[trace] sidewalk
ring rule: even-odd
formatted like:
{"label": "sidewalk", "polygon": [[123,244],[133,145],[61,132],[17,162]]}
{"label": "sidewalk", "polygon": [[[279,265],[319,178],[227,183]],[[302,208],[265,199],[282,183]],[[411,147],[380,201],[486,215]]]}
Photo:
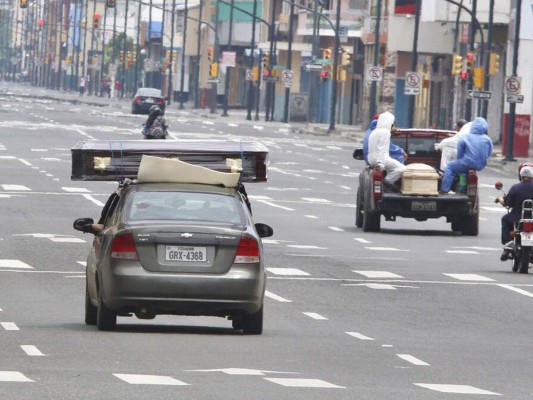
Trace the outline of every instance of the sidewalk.
{"label": "sidewalk", "polygon": [[[364,130],[360,126],[342,125],[335,125],[335,132],[329,132],[329,124],[287,123],[264,120],[264,112],[259,115],[259,120],[255,120],[255,110],[252,114],[251,120],[247,120],[247,111],[242,109],[228,109],[228,116],[222,117],[222,110],[219,106],[214,114],[208,109],[195,109],[190,102],[184,103],[184,110],[178,110],[179,102],[173,102],[166,108],[176,114],[193,115],[202,119],[215,119],[242,124],[259,125],[267,127],[284,127],[294,134],[303,134],[349,138],[353,141],[354,145],[361,145],[364,134]],[[58,90],[32,86],[26,83],[0,81],[0,95],[14,95],[33,98],[47,99],[57,101],[65,101],[75,104],[83,103],[100,107],[108,107],[112,109],[118,109],[128,112],[131,106],[131,98],[124,98],[120,99],[103,97],[92,95],[79,96],[79,92]],[[489,166],[500,170],[507,174],[515,175],[519,164],[528,159],[515,157],[516,161],[507,161],[503,153],[501,144],[495,144],[493,153],[488,162]],[[530,149],[530,159],[533,159],[533,155]]]}

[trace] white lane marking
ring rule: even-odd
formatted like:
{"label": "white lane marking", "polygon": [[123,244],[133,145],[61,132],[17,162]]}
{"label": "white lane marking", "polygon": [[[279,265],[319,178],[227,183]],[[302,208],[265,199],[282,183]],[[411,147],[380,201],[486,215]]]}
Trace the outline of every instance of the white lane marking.
{"label": "white lane marking", "polygon": [[427,389],[445,393],[470,394],[476,394],[497,395],[501,395],[501,394],[484,390],[468,385],[443,384],[433,384],[417,383],[413,384]]}
{"label": "white lane marking", "polygon": [[3,382],[32,382],[34,381],[30,379],[20,372],[16,371],[0,371],[0,381]]}
{"label": "white lane marking", "polygon": [[476,251],[460,250],[446,250],[446,253],[453,254],[478,254],[480,253]]}
{"label": "white lane marking", "polygon": [[490,247],[473,246],[469,246],[467,247],[453,247],[451,248],[458,249],[468,249],[485,251],[501,251],[501,247],[496,248]]}
{"label": "white lane marking", "polygon": [[279,241],[271,239],[261,239],[262,243],[265,244],[279,244]]}
{"label": "white lane marking", "polygon": [[254,201],[263,200],[272,200],[272,198],[268,196],[251,195],[249,196],[248,196],[250,200],[256,200]]}
{"label": "white lane marking", "polygon": [[319,219],[319,218],[318,216],[310,215],[305,215],[305,217],[312,219]]}
{"label": "white lane marking", "polygon": [[519,288],[515,287],[511,285],[503,284],[498,284],[497,286],[513,291],[520,294],[524,295],[528,297],[532,297],[533,299],[533,293],[529,292]]}
{"label": "white lane marking", "polygon": [[369,271],[357,270],[353,270],[354,273],[360,274],[368,278],[402,278],[404,277],[387,271]]}
{"label": "white lane marking", "polygon": [[36,346],[32,345],[22,345],[20,346],[25,353],[30,356],[45,356]]}
{"label": "white lane marking", "polygon": [[0,322],[0,325],[7,331],[16,331],[20,330],[17,325],[13,322]]}
{"label": "white lane marking", "polygon": [[344,232],[344,229],[337,227],[333,226],[329,226],[331,227],[327,227],[331,230],[337,232]]}
{"label": "white lane marking", "polygon": [[267,374],[299,374],[296,372],[274,371],[265,370],[261,370],[241,368],[226,368],[222,369],[211,369],[189,370],[185,370],[185,372],[221,372],[230,375],[253,376],[263,376]]}
{"label": "white lane marking", "polygon": [[336,385],[322,380],[316,379],[280,378],[264,378],[265,380],[287,387],[296,387],[319,388],[344,388],[346,387]]}
{"label": "white lane marking", "polygon": [[13,156],[0,156],[0,159],[3,160],[8,160],[17,159],[17,157]]}
{"label": "white lane marking", "polygon": [[421,366],[429,366],[431,365],[411,355],[407,354],[397,354],[398,357],[414,365]]}
{"label": "white lane marking", "polygon": [[259,200],[257,201],[266,205],[269,205],[276,208],[280,208],[289,211],[294,211],[294,209],[287,207],[286,207],[272,203],[268,201],[263,200]]}
{"label": "white lane marking", "polygon": [[303,312],[303,314],[308,316],[316,320],[328,320],[327,318],[319,314],[310,312]]}
{"label": "white lane marking", "polygon": [[267,291],[265,291],[265,296],[277,301],[282,302],[291,303],[292,301],[275,294],[271,292]]}
{"label": "white lane marking", "polygon": [[47,149],[31,149],[32,152],[46,152],[49,150]]}
{"label": "white lane marking", "polygon": [[318,198],[302,198],[302,200],[310,202],[319,203],[331,203],[331,201],[326,199]]}
{"label": "white lane marking", "polygon": [[34,268],[25,263],[19,260],[0,259],[0,268],[7,268],[28,269],[32,269]]}
{"label": "white lane marking", "polygon": [[455,279],[463,281],[486,281],[484,282],[494,281],[493,279],[479,275],[475,274],[454,274],[444,273],[443,275],[449,276]]}
{"label": "white lane marking", "polygon": [[78,193],[88,193],[92,192],[90,190],[85,188],[71,187],[62,187],[61,189],[67,192]]}
{"label": "white lane marking", "polygon": [[329,248],[325,247],[322,247],[311,245],[287,245],[287,247],[302,249],[321,249],[325,250]]}
{"label": "white lane marking", "polygon": [[24,165],[28,166],[32,166],[32,164],[24,159],[20,158],[18,158],[18,161],[22,162]]}
{"label": "white lane marking", "polygon": [[371,242],[365,239],[361,238],[354,238],[354,240],[364,244],[370,244]]}
{"label": "white lane marking", "polygon": [[54,242],[67,243],[86,243],[86,241],[82,239],[76,238],[59,238],[55,237],[53,238],[49,238],[50,240]]}
{"label": "white lane marking", "polygon": [[385,251],[392,251],[407,252],[411,250],[406,249],[400,249],[389,247],[365,247],[365,248],[370,250]]}
{"label": "white lane marking", "polygon": [[87,263],[86,261],[77,261],[77,263],[84,267],[86,267]]}
{"label": "white lane marking", "polygon": [[9,191],[31,191],[31,189],[23,185],[8,184],[5,184],[1,185],[4,190]]}
{"label": "white lane marking", "polygon": [[356,332],[345,332],[349,335],[358,339],[363,340],[367,340],[371,341],[376,340],[372,338],[364,335],[360,333]]}
{"label": "white lane marking", "polygon": [[304,271],[294,268],[267,268],[267,272],[268,271],[276,275],[295,276],[309,276],[310,274]]}
{"label": "white lane marking", "polygon": [[481,208],[484,212],[485,211],[500,213],[507,213],[507,211],[505,208],[501,207],[494,207],[480,206],[480,210]]}
{"label": "white lane marking", "polygon": [[126,374],[116,374],[112,374],[122,380],[126,382],[131,384],[146,385],[173,385],[178,386],[189,385],[186,383],[178,380],[174,378],[168,376],[148,375]]}
{"label": "white lane marking", "polygon": [[84,197],[92,202],[98,206],[103,207],[105,204],[98,200],[94,198],[90,195],[83,195],[83,197]]}
{"label": "white lane marking", "polygon": [[339,187],[346,190],[351,190],[351,187],[340,185]]}

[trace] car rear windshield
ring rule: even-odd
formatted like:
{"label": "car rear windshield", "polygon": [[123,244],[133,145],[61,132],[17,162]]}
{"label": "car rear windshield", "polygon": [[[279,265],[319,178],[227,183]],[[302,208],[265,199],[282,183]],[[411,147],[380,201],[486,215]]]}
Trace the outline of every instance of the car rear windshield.
{"label": "car rear windshield", "polygon": [[157,89],[152,89],[147,88],[143,89],[139,89],[138,93],[136,93],[140,96],[144,96],[161,97],[161,91]]}
{"label": "car rear windshield", "polygon": [[158,192],[136,192],[132,193],[128,203],[126,214],[128,221],[147,220],[188,220],[208,222],[239,224],[243,223],[243,217],[241,213],[238,201],[235,197],[210,193],[192,192],[169,192],[162,191]]}
{"label": "car rear windshield", "polygon": [[390,141],[404,149],[409,156],[420,157],[436,157],[437,155],[436,151],[434,146],[437,141],[434,137],[414,137],[412,136],[407,138],[405,137],[396,137],[392,136]]}

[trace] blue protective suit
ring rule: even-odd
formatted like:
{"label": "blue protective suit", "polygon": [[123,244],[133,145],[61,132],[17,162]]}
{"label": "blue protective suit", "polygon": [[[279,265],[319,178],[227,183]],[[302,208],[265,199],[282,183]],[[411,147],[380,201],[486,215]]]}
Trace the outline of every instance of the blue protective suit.
{"label": "blue protective suit", "polygon": [[[365,134],[363,140],[363,153],[364,159],[366,164],[369,165],[368,158],[368,146],[369,138],[372,132],[377,126],[377,119],[371,121]],[[391,158],[395,159],[401,163],[405,163],[404,153],[404,149],[391,142],[389,149],[389,154]]]}
{"label": "blue protective suit", "polygon": [[472,124],[469,133],[461,137],[457,146],[457,160],[450,162],[446,167],[442,181],[441,188],[441,192],[450,192],[455,176],[459,174],[466,173],[469,169],[473,169],[480,171],[486,166],[488,159],[492,153],[493,149],[493,145],[490,137],[486,134],[488,129],[488,123],[483,117],[476,117]]}

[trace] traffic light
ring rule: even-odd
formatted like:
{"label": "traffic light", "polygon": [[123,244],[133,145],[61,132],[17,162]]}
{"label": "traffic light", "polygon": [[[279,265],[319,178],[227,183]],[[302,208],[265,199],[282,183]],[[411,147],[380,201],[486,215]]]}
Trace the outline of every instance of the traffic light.
{"label": "traffic light", "polygon": [[471,76],[473,75],[474,67],[474,53],[467,53],[466,56],[466,70],[467,76]]}
{"label": "traffic light", "polygon": [[218,63],[216,62],[212,62],[210,65],[210,77],[212,78],[216,78],[218,75]]}
{"label": "traffic light", "polygon": [[116,7],[116,0],[106,0],[106,7],[112,8]]}
{"label": "traffic light", "polygon": [[329,68],[324,68],[320,73],[321,82],[326,82],[330,77],[330,72]]}
{"label": "traffic light", "polygon": [[165,54],[165,58],[168,60],[170,59],[171,55],[171,50],[166,50]]}
{"label": "traffic light", "polygon": [[28,0],[20,0],[20,2],[19,6],[21,9],[29,7],[28,6]]}
{"label": "traffic light", "polygon": [[352,55],[344,51],[341,54],[341,66],[346,68],[350,66],[351,64],[351,57]]}
{"label": "traffic light", "polygon": [[473,85],[475,88],[482,89],[484,88],[484,80],[485,76],[483,67],[477,67],[479,68],[474,68],[473,73]]}
{"label": "traffic light", "polygon": [[268,69],[270,66],[270,53],[263,53],[262,60],[262,65],[264,69]]}
{"label": "traffic light", "polygon": [[489,58],[489,75],[493,76],[494,75],[498,74],[500,66],[500,55],[496,53],[492,52],[491,51]]}
{"label": "traffic light", "polygon": [[337,75],[336,77],[338,82],[345,82],[347,77],[347,74],[346,70],[343,66],[339,65],[338,67],[337,65]]}
{"label": "traffic light", "polygon": [[455,75],[460,75],[463,68],[463,57],[457,54],[455,54],[453,55],[452,66],[452,74]]}
{"label": "traffic light", "polygon": [[100,14],[96,12],[95,12],[93,16],[93,29],[97,29],[99,28],[100,20]]}
{"label": "traffic light", "polygon": [[327,48],[325,50],[324,48],[323,55],[323,59],[327,60],[331,60],[331,53],[332,53],[331,49]]}
{"label": "traffic light", "polygon": [[207,50],[207,54],[208,60],[211,64],[214,60],[214,49],[211,47],[210,46]]}

